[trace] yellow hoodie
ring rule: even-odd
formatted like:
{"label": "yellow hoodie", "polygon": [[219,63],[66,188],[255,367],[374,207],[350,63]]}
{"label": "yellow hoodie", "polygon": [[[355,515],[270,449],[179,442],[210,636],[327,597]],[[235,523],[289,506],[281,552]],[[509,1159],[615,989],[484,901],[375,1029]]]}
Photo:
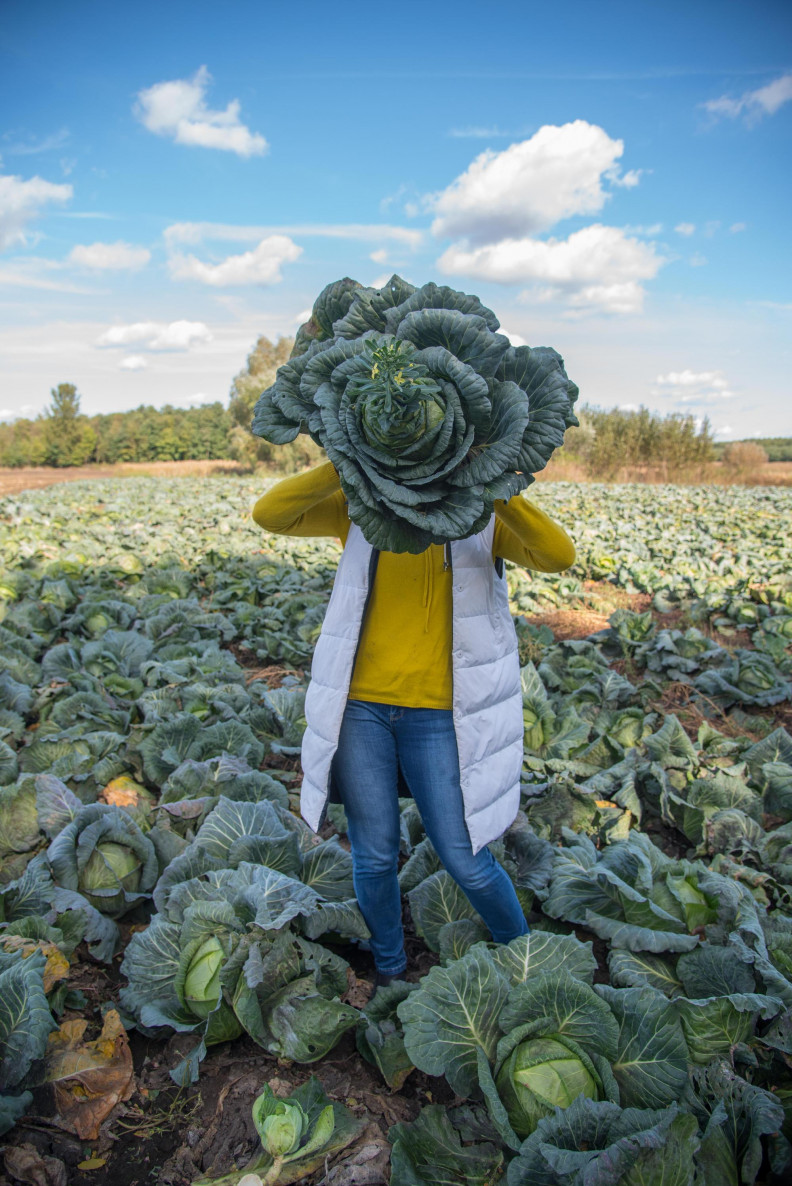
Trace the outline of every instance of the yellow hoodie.
{"label": "yellow hoodie", "polygon": [[[350,698],[409,707],[452,708],[451,636],[452,630],[451,570],[445,566],[444,547],[433,544],[421,554],[381,552],[363,627],[349,694]],[[286,535],[339,537],[345,545],[350,523],[344,494],[331,461],[304,473],[280,481],[258,500],[251,514],[257,524],[269,532]],[[496,502],[493,555],[527,568],[547,572],[562,571],[574,562],[576,549],[564,530],[529,500],[517,495],[507,502]]]}

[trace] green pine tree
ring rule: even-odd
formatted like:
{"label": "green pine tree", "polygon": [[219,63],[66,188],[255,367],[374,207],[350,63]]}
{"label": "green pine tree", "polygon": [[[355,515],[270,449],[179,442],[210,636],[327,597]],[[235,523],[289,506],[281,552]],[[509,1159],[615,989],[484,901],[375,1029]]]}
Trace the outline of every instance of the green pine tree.
{"label": "green pine tree", "polygon": [[51,391],[52,401],[45,414],[46,419],[47,463],[56,466],[81,466],[91,459],[96,445],[96,435],[87,418],[79,413],[80,397],[75,386],[68,383],[63,383]]}

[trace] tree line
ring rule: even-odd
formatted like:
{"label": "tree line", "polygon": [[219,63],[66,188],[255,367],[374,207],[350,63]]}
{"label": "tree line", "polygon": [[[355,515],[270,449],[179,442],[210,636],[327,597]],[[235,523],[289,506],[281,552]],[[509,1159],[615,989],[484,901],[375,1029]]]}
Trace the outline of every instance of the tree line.
{"label": "tree line", "polygon": [[[288,360],[295,339],[283,336],[274,343],[263,335],[257,342],[244,367],[232,380],[227,408],[220,401],[201,407],[186,408],[142,406],[134,410],[88,416],[80,412],[80,398],[74,384],[64,383],[52,390],[50,407],[34,419],[22,419],[0,426],[0,465],[12,467],[46,465],[59,467],[101,463],[220,459],[236,460],[251,469],[260,464],[281,472],[290,472],[321,460],[324,452],[304,434],[288,445],[273,445],[252,435],[249,428],[255,403],[262,390],[273,384],[278,368]],[[578,412],[580,426],[567,431],[564,450],[553,459],[578,465],[587,476],[604,479],[616,477],[620,470],[642,468],[666,472],[699,471],[714,460],[755,465],[767,459],[770,442],[736,443],[725,447],[715,443],[708,420],[698,421],[690,414],[661,415],[644,408],[603,410],[584,405]],[[790,442],[772,441],[774,457]]]}
{"label": "tree line", "polygon": [[62,383],[52,390],[50,406],[34,419],[20,419],[0,426],[0,467],[45,466],[63,467],[100,463],[232,459],[251,467],[261,462],[286,470],[310,464],[323,454],[306,436],[287,446],[274,446],[253,436],[249,429],[254,405],[261,391],[273,383],[277,369],[288,359],[295,339],[282,337],[274,344],[262,335],[250,355],[246,366],[232,381],[228,407],[218,401],[205,406],[188,408],[142,406],[131,411],[89,415],[80,412],[80,396],[74,384]]}
{"label": "tree line", "polygon": [[0,427],[0,465],[12,467],[45,465],[59,467],[78,466],[95,463],[227,458],[231,421],[228,410],[219,402],[190,409],[141,407],[132,411],[88,416],[79,412],[80,397],[73,384],[64,383],[51,391],[51,403],[46,411],[34,419],[22,419]]}
{"label": "tree line", "polygon": [[698,421],[690,414],[673,413],[662,415],[644,407],[634,410],[617,408],[603,410],[585,405],[577,411],[579,426],[566,431],[563,460],[578,462],[588,476],[605,479],[615,477],[621,469],[659,469],[677,472],[703,467],[715,459],[715,443],[708,418]]}

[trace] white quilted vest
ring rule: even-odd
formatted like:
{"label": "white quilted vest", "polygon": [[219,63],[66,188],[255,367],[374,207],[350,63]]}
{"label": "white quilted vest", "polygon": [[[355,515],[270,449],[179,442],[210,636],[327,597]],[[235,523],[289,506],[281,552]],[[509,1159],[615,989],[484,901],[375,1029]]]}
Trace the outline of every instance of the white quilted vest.
{"label": "white quilted vest", "polygon": [[[453,718],[459,756],[465,818],[474,854],[501,835],[517,815],[523,751],[523,715],[517,640],[509,607],[506,577],[498,574],[492,559],[494,516],[482,533],[451,543],[452,577],[452,626]],[[373,551],[358,527],[352,523],[336,575],[322,630],[315,649],[305,704],[307,727],[302,744],[303,781],[301,795],[301,814],[312,829],[319,829],[329,798],[331,763],[336,749],[368,595]]]}

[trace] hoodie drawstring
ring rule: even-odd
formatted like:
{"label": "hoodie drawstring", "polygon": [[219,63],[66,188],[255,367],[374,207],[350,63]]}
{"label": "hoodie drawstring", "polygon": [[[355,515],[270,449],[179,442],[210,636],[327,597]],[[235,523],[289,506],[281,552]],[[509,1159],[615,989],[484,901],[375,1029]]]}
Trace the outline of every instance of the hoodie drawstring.
{"label": "hoodie drawstring", "polygon": [[423,604],[425,611],[425,625],[424,629],[425,633],[429,633],[430,615],[430,609],[433,592],[433,565],[431,555],[432,547],[430,546],[424,551],[425,562]]}

